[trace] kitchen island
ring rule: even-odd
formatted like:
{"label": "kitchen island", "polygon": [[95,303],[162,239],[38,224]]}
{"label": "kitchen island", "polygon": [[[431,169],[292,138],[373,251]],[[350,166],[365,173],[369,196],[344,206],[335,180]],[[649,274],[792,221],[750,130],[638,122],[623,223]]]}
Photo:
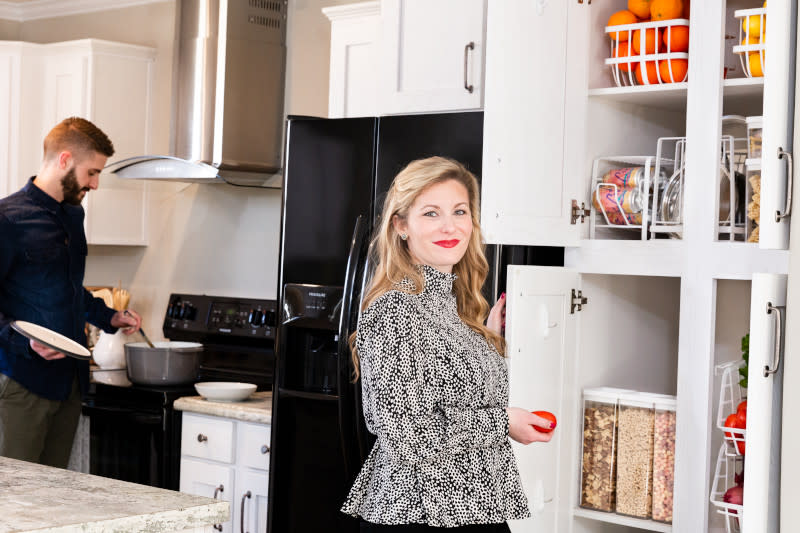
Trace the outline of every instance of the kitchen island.
{"label": "kitchen island", "polygon": [[0,457],[0,523],[0,532],[93,533],[107,532],[128,533],[144,531],[153,532],[212,532],[212,524],[222,523],[228,520],[230,511],[228,502],[141,485]]}

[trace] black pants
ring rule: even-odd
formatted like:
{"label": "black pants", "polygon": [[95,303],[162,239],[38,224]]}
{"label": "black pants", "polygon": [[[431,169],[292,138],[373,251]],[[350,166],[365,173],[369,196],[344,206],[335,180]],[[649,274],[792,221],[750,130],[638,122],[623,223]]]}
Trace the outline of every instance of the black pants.
{"label": "black pants", "polygon": [[510,533],[510,530],[506,522],[495,524],[482,524],[468,525],[455,528],[443,528],[435,527],[424,524],[387,525],[370,523],[362,520],[360,526],[360,533],[415,533],[436,532],[445,533],[451,531],[462,533]]}

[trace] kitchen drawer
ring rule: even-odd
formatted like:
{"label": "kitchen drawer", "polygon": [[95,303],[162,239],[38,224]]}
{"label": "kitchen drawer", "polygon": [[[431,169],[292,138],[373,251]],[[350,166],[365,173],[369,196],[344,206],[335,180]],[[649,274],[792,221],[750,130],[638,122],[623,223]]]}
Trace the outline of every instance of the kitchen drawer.
{"label": "kitchen drawer", "polygon": [[184,413],[183,418],[181,445],[181,451],[182,455],[190,456],[228,463],[233,463],[233,446],[234,424],[231,420],[214,417],[207,417]]}
{"label": "kitchen drawer", "polygon": [[238,427],[237,450],[237,463],[244,466],[265,470],[269,469],[271,425],[264,425],[239,422]]}

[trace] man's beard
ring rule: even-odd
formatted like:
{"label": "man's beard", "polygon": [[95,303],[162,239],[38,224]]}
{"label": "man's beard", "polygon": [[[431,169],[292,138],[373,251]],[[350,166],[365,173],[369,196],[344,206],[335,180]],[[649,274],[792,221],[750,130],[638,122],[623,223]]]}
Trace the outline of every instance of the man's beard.
{"label": "man's beard", "polygon": [[80,205],[85,192],[89,190],[88,188],[81,188],[77,180],[74,167],[72,167],[62,179],[61,182],[64,199],[63,201],[71,205]]}

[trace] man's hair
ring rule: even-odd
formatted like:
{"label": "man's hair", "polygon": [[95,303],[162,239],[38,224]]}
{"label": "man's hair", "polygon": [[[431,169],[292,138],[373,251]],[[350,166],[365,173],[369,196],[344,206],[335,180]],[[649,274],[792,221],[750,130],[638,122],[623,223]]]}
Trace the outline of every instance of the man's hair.
{"label": "man's hair", "polygon": [[115,152],[113,144],[106,134],[91,122],[79,117],[71,117],[64,120],[53,128],[46,136],[43,144],[45,161],[51,160],[64,150],[72,152],[74,157],[83,156],[94,151],[110,158]]}

